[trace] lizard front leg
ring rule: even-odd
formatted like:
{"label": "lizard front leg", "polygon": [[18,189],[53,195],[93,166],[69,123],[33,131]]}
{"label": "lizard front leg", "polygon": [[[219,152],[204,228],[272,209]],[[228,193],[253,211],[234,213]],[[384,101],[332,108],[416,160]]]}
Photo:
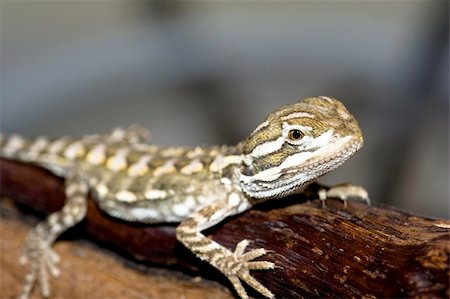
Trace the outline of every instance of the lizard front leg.
{"label": "lizard front leg", "polygon": [[370,201],[367,190],[361,186],[345,183],[332,186],[327,186],[317,183],[313,183],[305,189],[304,193],[310,196],[318,197],[322,203],[322,207],[325,208],[326,206],[326,200],[330,198],[334,198],[342,200],[344,203],[344,207],[347,207],[347,199],[355,199],[366,202],[370,206]]}
{"label": "lizard front leg", "polygon": [[56,239],[65,231],[78,223],[85,217],[87,209],[87,198],[88,186],[81,176],[76,173],[72,173],[67,176],[65,184],[66,203],[61,210],[50,215],[43,221],[38,224],[27,236],[25,249],[20,260],[21,264],[28,264],[28,270],[23,283],[21,292],[18,298],[22,299],[29,298],[36,281],[39,283],[43,297],[47,297],[51,294],[48,279],[50,273],[53,276],[59,276],[59,256],[53,251],[51,247]]}
{"label": "lizard front leg", "polygon": [[177,228],[176,233],[177,239],[187,247],[193,253],[202,260],[207,262],[224,274],[230,280],[238,295],[242,298],[249,298],[240,281],[241,280],[245,282],[263,295],[269,298],[274,298],[274,294],[265,287],[250,275],[249,270],[259,270],[274,269],[276,264],[266,261],[253,261],[254,259],[266,254],[268,250],[261,248],[252,250],[248,252],[244,253],[249,241],[245,239],[239,242],[233,252],[218,243],[203,235],[201,231],[213,226],[229,216],[238,213],[237,207],[230,205],[230,197],[235,195],[229,195],[228,199],[217,202],[198,211],[182,222]]}

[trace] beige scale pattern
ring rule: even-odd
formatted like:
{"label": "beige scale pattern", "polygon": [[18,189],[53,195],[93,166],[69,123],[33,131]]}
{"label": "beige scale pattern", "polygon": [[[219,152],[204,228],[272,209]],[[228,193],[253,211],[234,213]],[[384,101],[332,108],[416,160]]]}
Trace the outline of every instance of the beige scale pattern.
{"label": "beige scale pattern", "polygon": [[[41,137],[31,140],[18,135],[0,136],[0,157],[32,163],[41,166],[66,179],[66,202],[63,209],[50,215],[29,233],[21,263],[27,264],[28,270],[19,298],[29,298],[35,284],[39,284],[43,298],[51,295],[48,275],[58,276],[59,256],[51,249],[52,245],[61,233],[80,222],[86,216],[87,194],[91,191],[99,207],[111,216],[127,221],[147,223],[180,222],[177,228],[177,239],[198,257],[217,269],[229,279],[240,298],[248,298],[242,280],[265,297],[274,298],[274,294],[250,275],[250,270],[271,270],[276,266],[273,262],[253,260],[268,253],[263,247],[245,252],[250,240],[241,240],[232,251],[203,235],[202,231],[221,222],[227,217],[246,211],[259,202],[283,197],[291,193],[308,192],[308,186],[318,178],[342,164],[363,145],[362,134],[356,121],[340,101],[329,97],[312,97],[280,108],[270,114],[246,139],[235,146],[185,147],[173,147],[163,148],[147,144],[150,134],[146,129],[135,125],[125,128],[117,128],[106,134],[88,135],[80,138],[64,137],[56,139]],[[340,185],[335,187],[320,187],[316,197],[324,202],[329,197],[340,197],[344,201],[353,196],[368,201],[368,194],[362,187],[350,185]]]}

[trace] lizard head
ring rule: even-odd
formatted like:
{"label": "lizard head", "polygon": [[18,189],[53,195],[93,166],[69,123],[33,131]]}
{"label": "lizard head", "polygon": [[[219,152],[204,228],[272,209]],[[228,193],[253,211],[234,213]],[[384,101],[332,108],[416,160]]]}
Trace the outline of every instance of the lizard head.
{"label": "lizard head", "polygon": [[241,188],[249,197],[266,199],[300,192],[309,183],[341,165],[362,146],[363,142],[362,134],[357,122],[343,104],[337,100],[327,97],[312,97],[293,104],[284,106],[271,113],[266,120],[258,126],[243,144],[243,160],[239,175]]}

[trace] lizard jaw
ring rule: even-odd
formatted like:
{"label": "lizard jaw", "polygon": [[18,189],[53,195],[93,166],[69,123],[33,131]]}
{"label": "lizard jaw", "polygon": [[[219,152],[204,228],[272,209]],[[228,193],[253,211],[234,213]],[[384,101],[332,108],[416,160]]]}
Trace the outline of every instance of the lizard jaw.
{"label": "lizard jaw", "polygon": [[257,178],[240,174],[240,182],[242,190],[249,196],[253,198],[264,199],[286,196],[290,194],[299,193],[311,182],[323,175],[340,166],[362,147],[363,143],[363,138],[355,139],[351,138],[338,149],[320,158],[301,164],[287,168],[283,168],[277,171],[271,173],[265,178],[261,177]]}

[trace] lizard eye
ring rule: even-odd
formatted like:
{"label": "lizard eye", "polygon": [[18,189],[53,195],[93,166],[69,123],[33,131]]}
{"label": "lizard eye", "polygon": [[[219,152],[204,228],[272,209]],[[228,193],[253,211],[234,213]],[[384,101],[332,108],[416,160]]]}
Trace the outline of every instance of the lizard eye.
{"label": "lizard eye", "polygon": [[291,129],[288,133],[288,137],[290,140],[291,141],[298,141],[304,137],[304,135],[302,131],[298,129]]}

